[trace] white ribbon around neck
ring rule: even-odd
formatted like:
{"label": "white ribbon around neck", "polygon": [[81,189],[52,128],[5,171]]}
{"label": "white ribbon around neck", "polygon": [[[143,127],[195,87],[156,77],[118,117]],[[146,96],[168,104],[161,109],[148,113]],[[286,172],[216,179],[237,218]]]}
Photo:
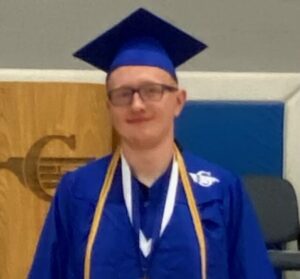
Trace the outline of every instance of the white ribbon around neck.
{"label": "white ribbon around neck", "polygon": [[[178,181],[179,172],[178,171],[178,165],[177,161],[173,157],[172,167],[167,193],[160,230],[160,237],[161,237],[167,226],[170,220],[174,210]],[[131,224],[133,224],[132,199],[132,191],[131,184],[132,186],[131,177],[131,172],[128,163],[122,153],[121,156],[122,181],[123,194],[128,214]],[[144,234],[140,229],[139,232],[139,245],[140,249],[146,258],[150,253],[152,248],[152,239],[147,239]]]}

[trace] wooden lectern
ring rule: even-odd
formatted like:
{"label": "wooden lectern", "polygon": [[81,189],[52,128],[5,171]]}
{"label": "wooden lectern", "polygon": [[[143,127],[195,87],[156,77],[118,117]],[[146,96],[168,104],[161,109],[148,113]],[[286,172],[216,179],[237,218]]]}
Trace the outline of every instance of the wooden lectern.
{"label": "wooden lectern", "polygon": [[0,278],[11,279],[25,279],[29,269],[39,236],[51,199],[55,192],[55,188],[62,174],[92,159],[110,153],[112,149],[112,131],[106,107],[105,86],[95,84],[11,82],[0,82],[0,252]]}

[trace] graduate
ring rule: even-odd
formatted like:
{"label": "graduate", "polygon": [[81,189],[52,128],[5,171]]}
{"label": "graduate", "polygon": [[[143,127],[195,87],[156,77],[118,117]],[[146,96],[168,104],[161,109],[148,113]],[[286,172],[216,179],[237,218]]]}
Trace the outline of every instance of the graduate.
{"label": "graduate", "polygon": [[120,137],[120,145],[113,154],[95,161],[63,176],[46,219],[29,276],[30,279],[235,279],[275,279],[253,208],[239,179],[228,171],[178,148],[174,141],[174,120],[181,112],[186,100],[186,92],[179,87],[175,68],[205,49],[206,45],[144,9],[139,9],[112,28],[76,52],[75,56],[108,73],[106,82],[108,98],[107,106],[115,129]]}

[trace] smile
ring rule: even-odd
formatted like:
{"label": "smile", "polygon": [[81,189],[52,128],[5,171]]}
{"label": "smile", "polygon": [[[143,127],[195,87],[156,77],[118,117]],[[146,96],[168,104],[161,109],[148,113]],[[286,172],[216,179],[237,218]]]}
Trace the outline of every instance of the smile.
{"label": "smile", "polygon": [[139,118],[127,119],[127,123],[132,124],[145,122],[150,121],[150,118],[147,118],[141,117]]}

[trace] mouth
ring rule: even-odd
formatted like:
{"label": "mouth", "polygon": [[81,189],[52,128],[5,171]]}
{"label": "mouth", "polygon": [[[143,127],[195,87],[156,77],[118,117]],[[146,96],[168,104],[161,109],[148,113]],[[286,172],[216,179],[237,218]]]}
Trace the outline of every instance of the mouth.
{"label": "mouth", "polygon": [[138,118],[131,118],[126,120],[127,123],[131,124],[135,124],[142,123],[150,121],[150,118],[140,117],[136,117]]}

